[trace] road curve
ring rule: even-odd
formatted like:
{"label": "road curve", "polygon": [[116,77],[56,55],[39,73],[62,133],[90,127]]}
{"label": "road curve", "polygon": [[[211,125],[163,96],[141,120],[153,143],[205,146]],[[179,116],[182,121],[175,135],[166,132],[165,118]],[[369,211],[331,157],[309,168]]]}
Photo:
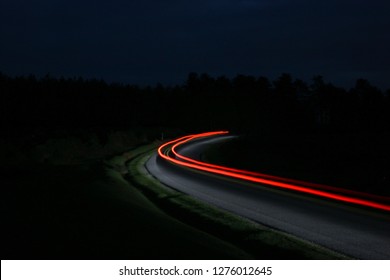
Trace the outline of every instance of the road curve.
{"label": "road curve", "polygon": [[[146,163],[147,170],[160,181],[166,185],[195,197],[203,201],[271,227],[294,235],[350,256],[361,259],[390,259],[390,218],[388,213],[353,206],[282,190],[278,190],[271,187],[196,171],[167,162],[155,153]],[[230,136],[201,139],[180,147],[180,154],[193,158],[199,159],[206,148],[211,144],[220,141],[226,141]]]}

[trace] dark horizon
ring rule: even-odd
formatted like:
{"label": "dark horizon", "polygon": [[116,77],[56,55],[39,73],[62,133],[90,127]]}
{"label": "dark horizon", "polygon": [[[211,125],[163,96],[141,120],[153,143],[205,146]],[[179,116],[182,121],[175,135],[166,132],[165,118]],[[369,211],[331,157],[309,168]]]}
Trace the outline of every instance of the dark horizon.
{"label": "dark horizon", "polygon": [[50,79],[56,81],[64,80],[65,81],[75,81],[79,80],[103,83],[109,86],[111,85],[123,87],[134,87],[142,89],[148,89],[146,88],[154,89],[160,87],[167,89],[187,87],[188,79],[191,75],[197,75],[198,77],[205,76],[209,77],[211,80],[216,81],[220,79],[226,79],[231,82],[240,77],[248,77],[256,79],[266,79],[270,84],[271,88],[275,87],[275,82],[286,74],[294,81],[303,82],[305,86],[309,87],[309,88],[315,84],[315,80],[319,78],[325,83],[339,89],[352,92],[359,82],[360,81],[365,81],[372,87],[378,90],[385,96],[390,95],[390,88],[383,88],[373,83],[368,79],[363,76],[352,81],[350,86],[343,86],[332,81],[321,75],[313,75],[308,79],[304,79],[297,77],[290,73],[283,72],[279,75],[275,77],[248,75],[238,73],[233,76],[218,75],[214,76],[204,72],[200,73],[196,72],[189,72],[182,81],[175,83],[163,83],[159,82],[147,84],[142,84],[132,83],[114,80],[113,81],[95,77],[75,76],[66,76],[62,75],[58,76],[53,75],[49,72],[45,74],[39,75],[32,73],[24,75],[10,75],[0,70],[0,76],[7,79],[34,79],[38,82],[46,79]]}
{"label": "dark horizon", "polygon": [[116,0],[108,4],[103,1],[58,1],[54,2],[45,0],[30,2],[5,0],[0,5],[0,34],[3,42],[0,46],[1,71],[12,76],[36,74],[39,78],[49,73],[55,77],[78,77],[102,79],[111,82],[145,85],[173,85],[183,83],[190,72],[208,73],[212,76],[225,76],[232,78],[238,74],[269,77],[274,80],[283,73],[288,73],[307,82],[315,75],[320,75],[337,86],[351,88],[358,78],[364,78],[383,90],[390,88],[390,54],[389,17],[390,3],[383,1],[328,1],[319,3],[306,0],[292,1],[283,0],[273,1],[258,0],[254,1],[201,1],[191,2],[171,1],[163,3],[153,0],[134,2]]}

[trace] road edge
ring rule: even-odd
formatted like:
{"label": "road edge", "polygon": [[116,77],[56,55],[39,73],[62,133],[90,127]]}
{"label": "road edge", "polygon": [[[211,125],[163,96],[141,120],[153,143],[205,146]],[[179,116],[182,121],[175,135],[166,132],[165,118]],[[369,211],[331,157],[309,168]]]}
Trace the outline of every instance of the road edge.
{"label": "road edge", "polygon": [[129,181],[160,209],[179,221],[203,231],[244,250],[258,259],[266,258],[269,259],[350,259],[350,257],[324,247],[306,240],[301,239],[290,234],[270,228],[224,210],[200,201],[188,195],[175,190],[163,184],[147,171],[145,164],[150,157],[155,152],[156,146],[149,145],[149,149],[126,161],[127,171],[124,177]]}

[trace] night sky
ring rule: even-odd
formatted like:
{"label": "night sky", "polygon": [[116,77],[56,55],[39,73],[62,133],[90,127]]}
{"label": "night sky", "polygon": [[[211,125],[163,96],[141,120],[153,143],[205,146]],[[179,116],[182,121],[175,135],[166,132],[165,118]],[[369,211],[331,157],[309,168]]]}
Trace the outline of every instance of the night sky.
{"label": "night sky", "polygon": [[390,87],[390,0],[329,0],[325,1],[303,0],[220,0],[177,1],[173,0],[159,1],[144,0],[140,1],[122,0],[103,1],[45,0],[32,1],[22,0],[0,0],[0,71],[9,75],[27,75],[31,73],[41,76],[47,73],[57,77],[62,75],[66,77],[82,76],[86,78],[102,78],[110,82],[134,83],[144,85],[154,85],[158,82],[165,84],[180,84],[184,82],[189,72],[206,72],[213,76],[225,75],[231,77],[240,74],[264,76],[274,79],[284,72],[290,73],[295,77],[309,81],[313,75],[323,75],[325,80],[341,86],[351,87],[357,78],[365,78],[382,89]]}

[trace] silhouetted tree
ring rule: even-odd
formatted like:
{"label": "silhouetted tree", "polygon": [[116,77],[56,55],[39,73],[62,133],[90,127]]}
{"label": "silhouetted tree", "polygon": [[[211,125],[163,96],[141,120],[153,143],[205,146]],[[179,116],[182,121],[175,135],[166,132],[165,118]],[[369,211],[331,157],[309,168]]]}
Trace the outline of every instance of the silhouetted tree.
{"label": "silhouetted tree", "polygon": [[291,99],[295,98],[295,93],[296,95],[295,89],[293,84],[293,80],[290,74],[284,73],[275,81],[274,82],[274,88],[276,93],[283,96],[288,97]]}

